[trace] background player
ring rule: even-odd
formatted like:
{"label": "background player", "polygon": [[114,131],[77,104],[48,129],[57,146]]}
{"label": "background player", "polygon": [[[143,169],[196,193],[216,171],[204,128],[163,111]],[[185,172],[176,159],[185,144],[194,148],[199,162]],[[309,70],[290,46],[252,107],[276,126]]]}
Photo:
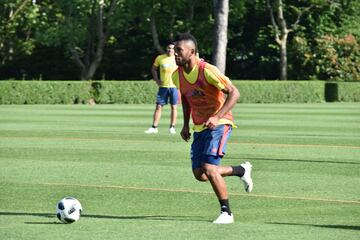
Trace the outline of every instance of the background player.
{"label": "background player", "polygon": [[[172,134],[176,133],[175,127],[177,115],[177,109],[178,91],[172,80],[172,74],[177,68],[174,56],[174,44],[172,43],[167,45],[167,53],[157,56],[153,64],[152,69],[152,74],[154,81],[158,84],[159,88],[157,95],[156,104],[155,110],[153,116],[153,122],[152,127],[145,131],[145,133],[158,133],[158,126],[161,116],[163,106],[167,104],[170,99],[171,107],[171,112],[169,132]],[[160,79],[158,76],[158,70],[160,70]]]}

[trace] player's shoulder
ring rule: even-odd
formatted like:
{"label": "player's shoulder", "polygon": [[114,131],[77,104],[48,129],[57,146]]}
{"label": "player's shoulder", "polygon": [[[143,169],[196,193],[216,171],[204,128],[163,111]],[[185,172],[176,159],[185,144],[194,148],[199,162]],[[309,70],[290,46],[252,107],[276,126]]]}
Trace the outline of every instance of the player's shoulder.
{"label": "player's shoulder", "polygon": [[206,62],[204,66],[204,70],[206,71],[215,72],[220,72],[218,68],[214,65],[210,64],[211,63]]}
{"label": "player's shoulder", "polygon": [[153,65],[157,66],[158,67],[166,56],[166,54],[161,54],[157,56],[154,61]]}
{"label": "player's shoulder", "polygon": [[179,84],[180,79],[178,78],[180,78],[179,73],[179,68],[177,68],[172,74],[172,80],[176,87],[178,88],[180,87]]}
{"label": "player's shoulder", "polygon": [[169,56],[165,53],[163,54],[160,55],[160,56],[165,58]]}
{"label": "player's shoulder", "polygon": [[179,68],[178,67],[173,71],[172,76],[178,77],[179,75]]}
{"label": "player's shoulder", "polygon": [[158,55],[155,59],[157,61],[162,61],[162,60],[167,58],[168,57],[167,54],[162,54]]}
{"label": "player's shoulder", "polygon": [[224,76],[216,66],[209,63],[206,63],[204,67],[204,73],[207,78],[212,78],[216,79],[220,77],[221,78],[225,77]]}
{"label": "player's shoulder", "polygon": [[230,82],[229,78],[223,74],[221,72],[216,66],[209,63],[206,63],[205,67],[204,68],[204,75],[206,80],[211,83],[221,82],[225,84],[226,83]]}

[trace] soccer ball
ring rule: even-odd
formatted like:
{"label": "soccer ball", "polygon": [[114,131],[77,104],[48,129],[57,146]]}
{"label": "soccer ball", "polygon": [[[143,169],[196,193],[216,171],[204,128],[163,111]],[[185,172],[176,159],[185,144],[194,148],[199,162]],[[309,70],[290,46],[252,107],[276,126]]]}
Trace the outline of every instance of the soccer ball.
{"label": "soccer ball", "polygon": [[72,197],[65,197],[58,202],[56,208],[56,213],[57,217],[61,222],[66,223],[72,223],[78,221],[80,218],[82,210],[82,206],[78,200]]}

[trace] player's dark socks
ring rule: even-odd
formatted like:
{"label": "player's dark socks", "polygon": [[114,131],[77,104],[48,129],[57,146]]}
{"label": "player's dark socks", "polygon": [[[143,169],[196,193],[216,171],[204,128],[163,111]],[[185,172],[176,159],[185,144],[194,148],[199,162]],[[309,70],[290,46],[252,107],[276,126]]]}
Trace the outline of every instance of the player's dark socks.
{"label": "player's dark socks", "polygon": [[171,124],[169,128],[175,128],[175,125]]}
{"label": "player's dark socks", "polygon": [[157,126],[153,125],[152,124],[152,128],[157,128]]}
{"label": "player's dark socks", "polygon": [[241,166],[231,166],[233,170],[233,171],[231,175],[232,176],[237,176],[242,177],[244,175],[245,171],[245,169]]}
{"label": "player's dark socks", "polygon": [[231,212],[229,204],[229,200],[227,199],[222,199],[224,200],[219,200],[220,206],[221,208],[221,212],[227,212],[230,216],[231,214]]}

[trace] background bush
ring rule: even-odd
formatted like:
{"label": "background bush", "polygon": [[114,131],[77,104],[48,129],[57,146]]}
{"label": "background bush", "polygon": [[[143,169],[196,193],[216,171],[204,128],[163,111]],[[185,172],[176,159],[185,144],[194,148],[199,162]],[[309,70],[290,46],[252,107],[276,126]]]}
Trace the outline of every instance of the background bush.
{"label": "background bush", "polygon": [[341,82],[337,83],[338,87],[338,99],[336,100],[343,102],[360,102],[360,84],[355,82]]}
{"label": "background bush", "polygon": [[[154,81],[0,81],[0,104],[85,104],[91,102],[102,104],[151,104],[155,103],[155,99],[158,88]],[[339,82],[329,83],[321,81],[245,81],[233,80],[233,82],[240,90],[241,96],[239,102],[244,103],[311,103],[340,101],[347,102],[360,102],[360,83],[354,82]]]}
{"label": "background bush", "polygon": [[286,102],[293,103],[300,102],[298,103],[317,102],[325,102],[324,95],[325,94],[324,87],[324,82],[314,81],[246,81],[233,81],[240,91],[241,95],[240,102],[247,103],[277,103]]}
{"label": "background bush", "polygon": [[91,86],[90,82],[78,82],[44,81],[0,81],[0,104],[70,104],[87,103],[91,97]]}

